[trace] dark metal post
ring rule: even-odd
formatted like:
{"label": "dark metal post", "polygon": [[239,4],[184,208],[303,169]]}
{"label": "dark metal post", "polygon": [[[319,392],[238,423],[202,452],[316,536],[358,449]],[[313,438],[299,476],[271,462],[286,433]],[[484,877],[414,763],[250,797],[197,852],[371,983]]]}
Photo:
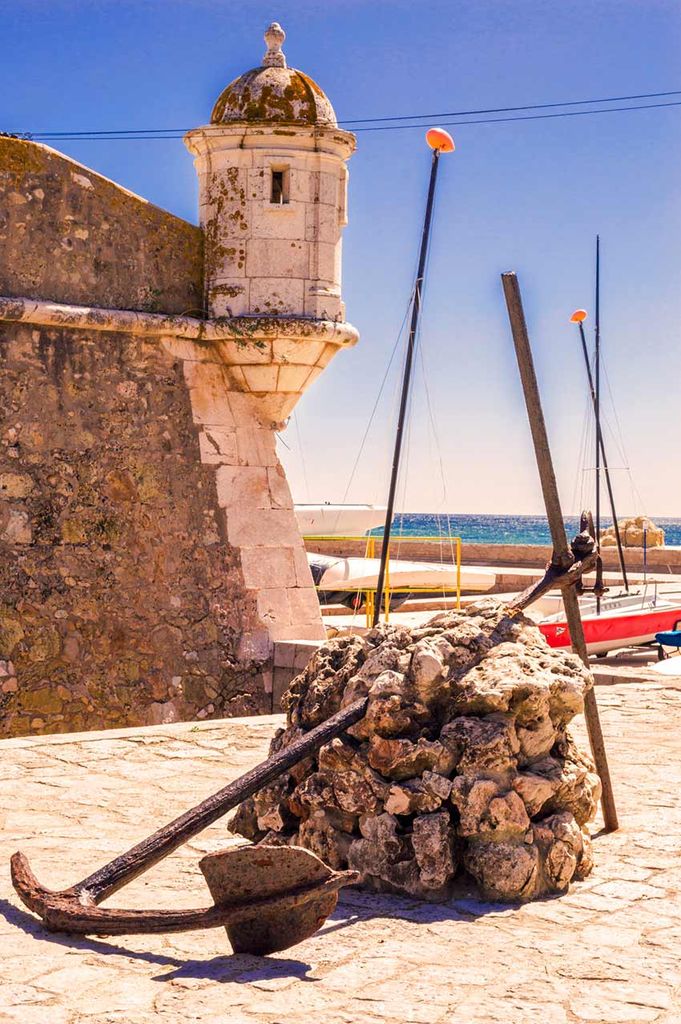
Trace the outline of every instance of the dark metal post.
{"label": "dark metal post", "polygon": [[[502,281],[535,452],[554,549],[552,564],[569,567],[574,560],[568,544],[552,460],[518,282],[515,273],[502,273]],[[618,822],[604,742],[594,690],[591,686],[584,696],[585,716],[591,749],[602,786],[601,802],[606,832],[617,830]],[[588,668],[589,663],[577,595],[572,587],[565,587],[563,597],[569,631],[573,650]]]}
{"label": "dark metal post", "polygon": [[418,266],[413,298],[412,309],[396,434],[386,515],[383,533],[380,564],[376,590],[373,617],[373,626],[378,623],[381,611],[390,538],[403,438],[411,380],[413,359],[420,313],[426,260],[429,240],[436,181],[440,153],[439,149],[434,149],[432,159],[429,185]]}
{"label": "dark metal post", "polygon": [[588,352],[583,324],[580,320],[578,324],[587,374],[590,393],[596,421],[597,441],[599,445],[613,521],[619,561],[625,589],[628,593],[629,587],[623,548],[616,511],[613,492],[600,421],[600,416],[597,412],[597,402],[592,371],[590,366]]}

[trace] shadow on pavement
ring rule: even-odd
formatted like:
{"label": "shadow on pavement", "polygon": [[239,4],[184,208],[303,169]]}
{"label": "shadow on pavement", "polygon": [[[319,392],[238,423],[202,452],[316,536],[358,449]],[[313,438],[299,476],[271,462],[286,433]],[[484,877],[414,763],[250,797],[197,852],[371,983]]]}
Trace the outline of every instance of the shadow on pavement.
{"label": "shadow on pavement", "polygon": [[37,939],[73,949],[97,953],[103,956],[121,956],[159,966],[175,968],[169,972],[154,976],[153,980],[166,982],[181,978],[191,978],[225,982],[248,983],[258,980],[292,977],[309,981],[316,980],[305,976],[311,969],[311,965],[299,960],[236,954],[215,957],[206,960],[181,959],[169,955],[130,949],[102,939],[51,932],[44,928],[38,919],[18,908],[8,900],[0,899],[0,914],[11,924]]}

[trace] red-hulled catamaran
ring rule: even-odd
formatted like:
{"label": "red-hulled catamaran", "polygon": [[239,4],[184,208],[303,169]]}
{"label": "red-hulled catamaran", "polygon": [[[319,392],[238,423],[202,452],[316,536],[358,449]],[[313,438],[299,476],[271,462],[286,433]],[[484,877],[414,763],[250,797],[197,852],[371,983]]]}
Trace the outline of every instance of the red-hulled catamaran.
{"label": "red-hulled catamaran", "polygon": [[[621,648],[653,643],[657,633],[675,630],[681,626],[681,595],[660,595],[654,590],[643,588],[640,592],[619,593],[603,596],[598,612],[595,599],[580,597],[580,609],[588,654],[601,655]],[[550,596],[537,602],[537,610],[546,616],[539,622],[539,627],[552,648],[570,648],[571,640],[560,597]],[[551,615],[550,610],[552,600],[555,611]]]}

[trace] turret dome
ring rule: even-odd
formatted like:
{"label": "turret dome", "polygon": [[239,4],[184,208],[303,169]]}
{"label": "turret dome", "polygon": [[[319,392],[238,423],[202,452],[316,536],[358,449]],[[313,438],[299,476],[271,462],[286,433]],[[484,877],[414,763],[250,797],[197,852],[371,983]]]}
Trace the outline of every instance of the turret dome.
{"label": "turret dome", "polygon": [[337,127],[337,119],[331,103],[317,83],[301,71],[288,67],[285,56],[281,48],[286,34],[277,22],[270,24],[264,36],[268,48],[260,67],[247,71],[228,85],[215,104],[211,117],[211,123],[218,124],[237,122],[261,123],[269,122],[326,127]]}

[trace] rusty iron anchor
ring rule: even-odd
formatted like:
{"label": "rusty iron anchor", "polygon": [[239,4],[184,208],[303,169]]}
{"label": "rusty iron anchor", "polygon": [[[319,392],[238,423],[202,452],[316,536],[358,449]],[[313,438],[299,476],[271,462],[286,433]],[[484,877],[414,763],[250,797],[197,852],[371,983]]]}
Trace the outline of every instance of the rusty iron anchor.
{"label": "rusty iron anchor", "polygon": [[38,881],[24,853],[16,852],[11,859],[12,882],[23,903],[42,919],[48,930],[84,934],[115,935],[180,931],[225,926],[234,951],[263,955],[288,948],[316,932],[336,906],[338,890],[359,880],[355,871],[333,871],[311,852],[298,847],[244,846],[204,856],[199,864],[214,900],[213,907],[185,910],[128,910],[100,907],[99,904],[242,802],[361,719],[367,710],[368,698],[360,698],[291,744],[70,888],[60,891],[50,890]]}

